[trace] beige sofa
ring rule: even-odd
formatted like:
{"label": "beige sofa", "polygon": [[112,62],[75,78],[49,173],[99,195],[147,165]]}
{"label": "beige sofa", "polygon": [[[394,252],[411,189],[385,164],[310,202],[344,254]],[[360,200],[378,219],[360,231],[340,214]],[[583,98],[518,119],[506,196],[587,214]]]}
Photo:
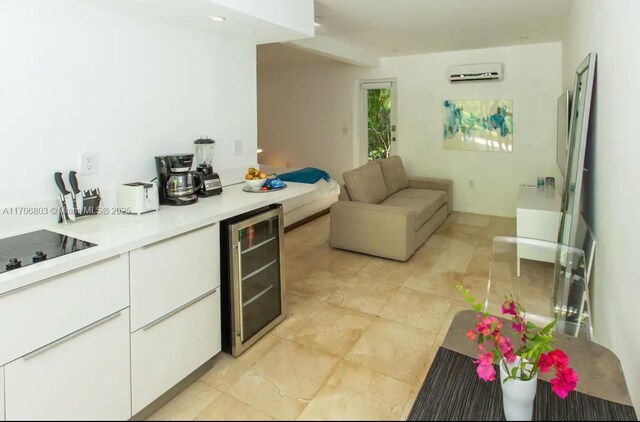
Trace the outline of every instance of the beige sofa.
{"label": "beige sofa", "polygon": [[345,185],[341,186],[340,200],[331,206],[331,224],[330,243],[332,247],[359,252],[401,261],[407,261],[414,253],[446,219],[452,208],[452,181],[445,179],[421,178],[408,178],[400,157],[394,156],[387,159],[376,160],[343,174]]}

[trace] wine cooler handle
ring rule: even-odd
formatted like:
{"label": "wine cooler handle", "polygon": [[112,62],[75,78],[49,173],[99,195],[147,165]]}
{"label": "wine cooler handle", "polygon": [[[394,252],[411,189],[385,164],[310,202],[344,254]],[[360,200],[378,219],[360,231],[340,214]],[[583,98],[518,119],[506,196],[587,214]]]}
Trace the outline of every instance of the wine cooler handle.
{"label": "wine cooler handle", "polygon": [[239,300],[236,305],[239,310],[238,312],[239,318],[240,339],[242,343],[244,339],[243,306],[242,308],[243,300],[243,290],[242,286],[243,282],[242,271],[242,256],[241,243],[239,240],[237,244],[238,262],[238,290]]}

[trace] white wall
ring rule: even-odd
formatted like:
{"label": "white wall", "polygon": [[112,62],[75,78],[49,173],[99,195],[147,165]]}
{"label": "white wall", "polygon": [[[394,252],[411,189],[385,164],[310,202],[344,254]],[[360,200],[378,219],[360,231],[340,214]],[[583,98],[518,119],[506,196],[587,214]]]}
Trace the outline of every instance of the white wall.
{"label": "white wall", "polygon": [[290,167],[316,166],[325,169],[335,178],[341,180],[342,172],[352,167],[353,160],[352,155],[353,102],[356,90],[357,68],[336,62],[304,64],[286,66],[258,65],[258,146],[264,150],[258,157],[260,162],[277,166]]}
{"label": "white wall", "polygon": [[[398,151],[410,175],[445,177],[454,180],[454,210],[514,217],[519,183],[535,183],[537,176],[560,176],[555,162],[556,100],[561,91],[561,43],[542,44],[440,53],[383,59],[380,69],[362,69],[338,63],[314,64],[258,65],[258,120],[259,146],[266,151],[259,157],[262,162],[275,165],[303,166],[312,165],[324,168],[339,180],[342,172],[353,167],[353,144],[355,135],[358,82],[365,79],[397,78],[398,96]],[[444,150],[442,146],[442,100],[447,99],[484,99],[512,99],[514,110],[514,151],[510,153],[494,153]],[[505,75],[503,83],[475,83],[451,85],[448,80],[448,68],[452,65],[491,62],[503,62]],[[468,187],[470,178],[475,181],[475,190]]]}
{"label": "white wall", "polygon": [[212,2],[273,23],[287,27],[313,38],[314,32],[314,0],[309,0],[210,0]]}
{"label": "white wall", "polygon": [[[98,175],[80,177],[81,187],[98,186],[103,189],[138,180],[155,178],[154,155],[193,152],[193,140],[205,134],[217,140],[215,164],[218,169],[242,168],[256,162],[256,78],[255,45],[219,38],[211,34],[130,15],[78,1],[62,0],[7,0],[0,3],[0,49],[2,56],[0,70],[0,139],[2,162],[1,205],[32,203],[53,198],[58,194],[53,181],[53,171],[67,171],[77,167],[80,152],[97,152],[99,159]],[[238,156],[232,153],[234,139],[243,140],[243,154]]]}
{"label": "white wall", "polygon": [[637,355],[640,348],[637,324],[640,314],[638,303],[640,288],[637,266],[640,234],[640,227],[637,223],[640,207],[639,168],[640,146],[637,134],[637,105],[640,94],[640,56],[637,52],[637,41],[640,37],[640,26],[636,23],[640,12],[640,2],[633,0],[599,1],[594,0],[575,1],[563,47],[564,81],[566,89],[573,89],[575,69],[590,51],[594,51],[598,54],[597,63],[595,97],[591,112],[592,122],[589,143],[591,161],[586,181],[588,218],[597,241],[593,281],[594,333],[597,341],[611,348],[620,358],[635,407],[640,409],[640,360]]}

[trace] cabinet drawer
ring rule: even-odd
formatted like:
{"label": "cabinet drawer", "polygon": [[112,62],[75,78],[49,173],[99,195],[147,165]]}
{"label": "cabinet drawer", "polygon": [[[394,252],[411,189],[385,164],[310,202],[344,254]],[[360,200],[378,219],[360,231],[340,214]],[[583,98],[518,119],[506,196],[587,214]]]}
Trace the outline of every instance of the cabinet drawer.
{"label": "cabinet drawer", "polygon": [[517,226],[517,236],[556,242],[557,240],[561,214],[558,212],[522,209],[518,209],[516,222]]}
{"label": "cabinet drawer", "polygon": [[126,253],[37,283],[0,296],[0,365],[7,363],[128,306],[128,261]]}
{"label": "cabinet drawer", "polygon": [[131,335],[132,402],[133,414],[137,413],[219,352],[221,348],[220,296],[218,291],[214,291],[165,319],[145,327]]}
{"label": "cabinet drawer", "polygon": [[219,225],[213,225],[134,250],[130,254],[131,306],[132,325],[130,330],[133,332],[219,286]]}
{"label": "cabinet drawer", "polygon": [[5,366],[6,416],[8,420],[125,420],[131,418],[130,393],[129,325],[129,309],[124,309]]}

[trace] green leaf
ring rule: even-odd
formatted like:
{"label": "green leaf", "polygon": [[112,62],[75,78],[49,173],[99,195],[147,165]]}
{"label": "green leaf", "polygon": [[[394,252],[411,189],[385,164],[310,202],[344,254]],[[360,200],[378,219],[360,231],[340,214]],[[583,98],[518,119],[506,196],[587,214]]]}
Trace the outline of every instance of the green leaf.
{"label": "green leaf", "polygon": [[482,305],[479,303],[475,303],[477,304],[473,304],[473,309],[477,312],[481,312],[482,308]]}
{"label": "green leaf", "polygon": [[511,375],[515,380],[517,376],[517,374],[518,366],[517,368],[517,366],[513,368],[512,367]]}

